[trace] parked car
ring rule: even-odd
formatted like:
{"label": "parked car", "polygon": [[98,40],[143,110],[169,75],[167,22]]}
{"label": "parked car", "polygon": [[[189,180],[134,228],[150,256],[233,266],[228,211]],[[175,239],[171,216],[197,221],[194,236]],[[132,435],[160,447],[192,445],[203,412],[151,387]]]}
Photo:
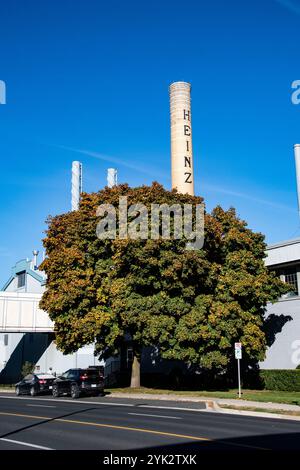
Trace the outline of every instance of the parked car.
{"label": "parked car", "polygon": [[73,398],[77,398],[81,395],[102,395],[104,391],[104,378],[102,373],[96,368],[91,367],[86,369],[70,369],[61,376],[56,378],[53,383],[52,393],[54,397],[58,397],[61,395],[69,395]]}
{"label": "parked car", "polygon": [[26,376],[19,382],[15,386],[15,392],[17,396],[22,395],[29,395],[34,396],[38,394],[45,393],[52,393],[52,386],[55,376],[50,374],[38,373],[40,374],[29,374]]}

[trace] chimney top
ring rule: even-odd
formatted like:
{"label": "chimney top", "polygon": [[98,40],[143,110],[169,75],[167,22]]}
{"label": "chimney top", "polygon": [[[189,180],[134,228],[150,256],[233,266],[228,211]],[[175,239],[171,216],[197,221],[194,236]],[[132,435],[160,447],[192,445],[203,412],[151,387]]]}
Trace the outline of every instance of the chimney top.
{"label": "chimney top", "polygon": [[34,257],[33,260],[33,269],[36,270],[37,270],[38,266],[37,265],[37,259],[39,252],[38,250],[33,250],[33,252],[32,252]]}

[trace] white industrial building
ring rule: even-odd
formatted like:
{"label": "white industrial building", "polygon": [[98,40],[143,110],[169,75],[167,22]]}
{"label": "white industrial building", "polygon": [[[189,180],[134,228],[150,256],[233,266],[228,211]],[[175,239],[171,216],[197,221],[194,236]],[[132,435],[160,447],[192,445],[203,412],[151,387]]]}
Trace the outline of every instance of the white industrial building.
{"label": "white industrial building", "polygon": [[300,363],[300,239],[295,239],[268,246],[267,253],[266,264],[268,268],[275,271],[282,281],[289,283],[292,287],[291,291],[278,300],[275,304],[269,304],[267,310],[267,316],[268,326],[267,330],[268,346],[269,344],[265,361],[260,366],[265,369],[295,369]]}
{"label": "white industrial building", "polygon": [[[291,291],[280,299],[275,304],[267,306],[267,331],[268,348],[266,358],[261,367],[268,369],[292,369],[296,367],[300,364],[300,239],[299,239],[290,240],[268,246],[267,252],[266,265],[270,269],[276,272],[282,281],[291,285]],[[298,210],[300,216],[300,144],[295,144],[294,148],[297,186]]]}
{"label": "white industrial building", "polygon": [[47,313],[39,309],[39,303],[45,288],[45,274],[37,269],[37,256],[35,252],[33,261],[27,259],[19,261],[12,269],[11,275],[0,292],[0,383],[11,383],[17,381],[23,364],[27,361],[36,364],[36,371],[46,372],[50,369],[58,374],[70,368],[85,367],[96,365],[104,365],[93,355],[94,349],[93,345],[82,348],[73,354],[63,355],[56,347],[54,341],[53,324]]}

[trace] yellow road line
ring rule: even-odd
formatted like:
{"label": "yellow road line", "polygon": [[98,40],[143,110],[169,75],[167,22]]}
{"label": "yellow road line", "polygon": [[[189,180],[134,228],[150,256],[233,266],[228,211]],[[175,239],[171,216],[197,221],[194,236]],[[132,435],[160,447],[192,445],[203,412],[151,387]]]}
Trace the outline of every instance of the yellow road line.
{"label": "yellow road line", "polygon": [[0,415],[7,416],[14,416],[23,417],[41,419],[48,419],[46,420],[53,419],[50,417],[46,417],[42,416],[32,415],[22,414],[16,413],[0,412]]}
{"label": "yellow road line", "polygon": [[[56,418],[41,416],[14,413],[0,412],[0,415],[7,416],[14,416],[34,419],[54,421],[66,423],[85,425],[97,427],[114,429],[146,433],[164,436],[180,438],[196,441],[207,441],[212,442],[215,440],[208,438],[188,435],[171,433],[167,432],[157,431],[148,429],[131,427],[115,425],[99,423],[90,422],[60,418]],[[232,443],[228,443],[229,445],[245,447],[250,447],[255,449],[266,450],[272,450],[270,449],[254,446],[239,444]],[[223,443],[226,445],[226,442]]]}
{"label": "yellow road line", "polygon": [[10,413],[0,412],[0,415],[13,416],[24,417],[34,419],[50,420],[55,421],[76,424],[86,425],[98,427],[116,429],[120,430],[135,431],[154,434],[167,436],[184,438],[194,440],[207,441],[211,441],[211,439],[202,437],[198,437],[186,435],[171,433],[152,430],[148,429],[123,426],[107,424],[98,423],[67,419],[59,418],[55,418],[47,417],[43,416],[29,415],[14,413]]}

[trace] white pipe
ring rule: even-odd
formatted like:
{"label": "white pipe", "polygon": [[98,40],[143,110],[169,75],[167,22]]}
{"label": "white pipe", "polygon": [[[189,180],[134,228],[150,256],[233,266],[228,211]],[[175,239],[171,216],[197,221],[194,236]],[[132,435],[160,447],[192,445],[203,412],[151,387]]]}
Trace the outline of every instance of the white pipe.
{"label": "white pipe", "polygon": [[72,178],[71,203],[72,211],[75,211],[79,209],[80,197],[82,190],[82,165],[81,163],[77,161],[73,161],[72,166]]}
{"label": "white pipe", "polygon": [[298,209],[299,215],[300,217],[300,144],[295,144],[294,147],[295,160],[296,172],[297,191],[298,205]]}
{"label": "white pipe", "polygon": [[107,185],[110,189],[111,188],[117,185],[117,170],[114,168],[108,168],[107,173]]}
{"label": "white pipe", "polygon": [[37,260],[39,252],[38,250],[34,250],[33,253],[33,269],[36,270],[37,270]]}

